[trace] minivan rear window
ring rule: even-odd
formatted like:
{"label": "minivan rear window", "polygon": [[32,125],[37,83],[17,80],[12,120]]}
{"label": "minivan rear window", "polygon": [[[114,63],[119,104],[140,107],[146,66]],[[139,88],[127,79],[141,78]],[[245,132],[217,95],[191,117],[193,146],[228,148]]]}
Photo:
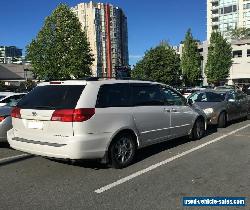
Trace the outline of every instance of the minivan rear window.
{"label": "minivan rear window", "polygon": [[47,110],[62,109],[71,109],[75,108],[81,94],[84,89],[85,86],[81,85],[49,85],[45,86],[38,86],[35,88],[18,102],[17,107],[21,108],[22,109],[43,109]]}

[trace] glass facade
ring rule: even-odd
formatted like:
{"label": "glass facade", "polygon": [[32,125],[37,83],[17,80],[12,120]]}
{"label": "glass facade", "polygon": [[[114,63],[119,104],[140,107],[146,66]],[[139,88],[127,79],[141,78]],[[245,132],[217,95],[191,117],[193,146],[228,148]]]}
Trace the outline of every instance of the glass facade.
{"label": "glass facade", "polygon": [[236,0],[219,0],[219,15],[220,13],[219,20],[219,29],[222,34],[226,36],[227,36],[227,32],[233,29],[237,28],[238,20],[238,1]]}

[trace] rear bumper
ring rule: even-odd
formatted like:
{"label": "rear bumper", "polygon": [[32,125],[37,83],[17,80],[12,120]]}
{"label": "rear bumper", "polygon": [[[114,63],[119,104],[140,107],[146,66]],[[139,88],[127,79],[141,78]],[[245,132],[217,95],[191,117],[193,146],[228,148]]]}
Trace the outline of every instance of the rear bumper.
{"label": "rear bumper", "polygon": [[[25,136],[19,137],[15,136],[13,129],[8,131],[7,136],[8,141],[11,147],[18,150],[32,154],[42,156],[54,158],[67,159],[94,159],[103,158],[106,152],[107,146],[110,140],[110,136],[107,134],[93,135],[95,134],[88,134],[84,136],[73,136],[66,139],[60,139],[53,137],[53,139],[44,138],[42,141],[38,138],[32,139],[23,137]],[[48,141],[43,140],[48,139]]]}

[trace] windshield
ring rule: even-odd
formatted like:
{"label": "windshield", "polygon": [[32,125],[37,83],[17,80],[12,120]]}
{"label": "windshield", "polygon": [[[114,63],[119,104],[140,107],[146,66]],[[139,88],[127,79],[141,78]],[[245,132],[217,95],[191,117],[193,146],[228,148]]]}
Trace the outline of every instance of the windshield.
{"label": "windshield", "polygon": [[197,93],[193,93],[189,98],[190,99],[194,102],[192,103],[199,102],[220,102],[224,101],[226,93],[222,93],[206,92],[195,92]]}
{"label": "windshield", "polygon": [[35,88],[29,93],[24,97],[21,99],[17,105],[17,107],[24,109],[45,109],[49,110],[58,109],[71,109],[75,108],[78,100],[85,86],[81,85],[48,85],[46,86],[39,86]]}

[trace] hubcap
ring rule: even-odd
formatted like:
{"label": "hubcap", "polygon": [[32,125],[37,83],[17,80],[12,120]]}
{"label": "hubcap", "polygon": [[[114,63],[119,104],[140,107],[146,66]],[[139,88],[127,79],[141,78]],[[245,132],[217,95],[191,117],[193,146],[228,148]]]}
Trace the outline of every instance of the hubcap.
{"label": "hubcap", "polygon": [[133,146],[130,139],[125,137],[121,137],[116,143],[114,149],[115,157],[117,161],[121,163],[125,163],[129,160],[132,155],[133,151]]}

